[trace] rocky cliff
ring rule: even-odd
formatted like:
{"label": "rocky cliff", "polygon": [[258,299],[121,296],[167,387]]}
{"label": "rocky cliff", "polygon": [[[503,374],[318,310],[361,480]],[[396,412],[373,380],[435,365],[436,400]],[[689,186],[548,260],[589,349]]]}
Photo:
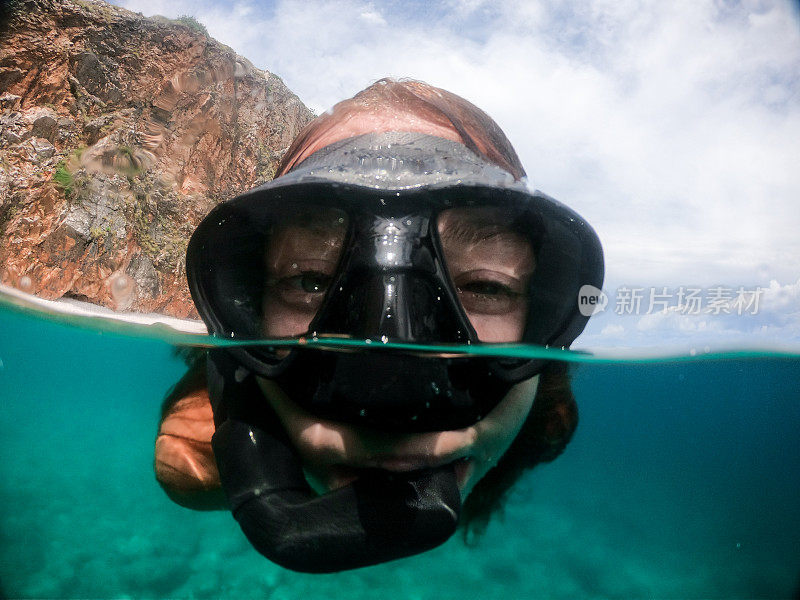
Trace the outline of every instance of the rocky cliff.
{"label": "rocky cliff", "polygon": [[0,282],[49,299],[73,297],[120,310],[160,312],[180,317],[196,317],[185,281],[184,255],[189,236],[198,222],[217,203],[272,177],[277,161],[294,136],[314,116],[276,75],[259,70],[228,47],[208,37],[202,25],[191,19],[148,18],[97,0],[23,0],[12,3],[0,34]]}

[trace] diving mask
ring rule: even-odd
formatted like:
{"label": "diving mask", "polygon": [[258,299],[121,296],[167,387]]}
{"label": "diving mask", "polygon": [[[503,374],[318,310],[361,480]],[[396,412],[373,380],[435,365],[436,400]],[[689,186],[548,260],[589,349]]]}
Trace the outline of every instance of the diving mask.
{"label": "diving mask", "polygon": [[202,222],[191,239],[187,255],[187,276],[198,310],[214,336],[240,340],[336,336],[373,342],[370,351],[328,352],[295,347],[290,352],[258,343],[226,350],[241,365],[259,375],[278,381],[293,400],[317,416],[393,430],[429,431],[463,428],[483,418],[515,384],[540,372],[542,361],[404,352],[377,347],[389,342],[438,345],[518,342],[567,348],[589,320],[578,309],[578,290],[584,285],[602,286],[603,254],[596,233],[579,215],[542,193],[532,192],[505,171],[479,157],[461,144],[425,134],[392,132],[364,135],[341,141],[317,151],[288,174],[217,206]]}

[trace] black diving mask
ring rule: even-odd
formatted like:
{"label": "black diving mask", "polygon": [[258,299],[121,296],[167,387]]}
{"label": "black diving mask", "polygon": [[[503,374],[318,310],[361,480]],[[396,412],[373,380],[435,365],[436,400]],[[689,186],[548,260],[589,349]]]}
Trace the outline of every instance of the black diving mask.
{"label": "black diving mask", "polygon": [[598,236],[580,216],[546,195],[530,191],[507,172],[475,155],[462,144],[424,134],[392,132],[359,136],[332,144],[314,153],[290,173],[215,207],[194,232],[187,253],[187,273],[193,300],[212,334],[225,339],[254,340],[329,336],[370,341],[371,349],[342,352],[294,347],[290,350],[257,343],[226,350],[240,365],[260,376],[276,380],[296,403],[320,417],[400,431],[456,430],[481,420],[515,384],[540,372],[542,361],[400,351],[383,346],[390,342],[430,345],[517,342],[567,348],[589,320],[579,309],[579,290],[583,285],[603,286],[603,256]]}

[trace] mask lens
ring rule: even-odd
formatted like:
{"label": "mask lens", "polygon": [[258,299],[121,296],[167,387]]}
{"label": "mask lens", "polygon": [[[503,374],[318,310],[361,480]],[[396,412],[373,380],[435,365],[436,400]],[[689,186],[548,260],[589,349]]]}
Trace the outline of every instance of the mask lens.
{"label": "mask lens", "polygon": [[338,209],[316,206],[306,206],[299,211],[271,225],[266,236],[264,254],[264,274],[262,304],[262,334],[269,338],[292,338],[306,333],[322,302],[334,277],[341,254],[348,225],[346,213]]}
{"label": "mask lens", "polygon": [[531,278],[536,267],[535,245],[536,225],[518,211],[501,207],[454,207],[440,213],[437,223],[439,236],[448,271],[463,309],[480,340],[484,342],[516,342],[522,340],[527,318]]}

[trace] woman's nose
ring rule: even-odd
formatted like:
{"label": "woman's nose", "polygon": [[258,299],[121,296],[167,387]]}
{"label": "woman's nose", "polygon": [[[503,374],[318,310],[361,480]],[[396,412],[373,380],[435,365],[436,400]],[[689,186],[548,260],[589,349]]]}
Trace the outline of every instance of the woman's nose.
{"label": "woman's nose", "polygon": [[[339,318],[326,318],[326,322],[318,325],[318,331],[328,333],[334,326],[338,333],[346,333],[360,338],[413,343],[465,343],[470,338],[449,304],[449,298],[442,286],[426,274],[412,268],[379,273],[363,273],[350,279],[342,291],[343,297],[335,303],[340,305],[333,312]],[[333,327],[326,327],[329,322]]]}

